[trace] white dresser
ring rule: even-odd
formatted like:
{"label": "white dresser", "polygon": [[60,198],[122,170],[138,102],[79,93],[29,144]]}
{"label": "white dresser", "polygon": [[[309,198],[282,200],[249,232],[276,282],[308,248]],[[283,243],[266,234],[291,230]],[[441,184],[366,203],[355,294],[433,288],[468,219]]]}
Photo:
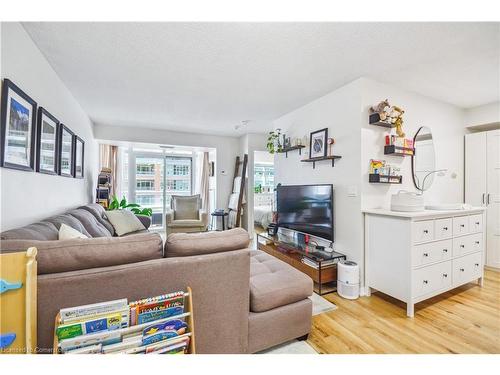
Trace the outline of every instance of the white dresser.
{"label": "white dresser", "polygon": [[407,303],[407,316],[414,317],[414,304],[469,282],[477,280],[482,286],[485,237],[483,227],[485,221],[484,208],[474,208],[467,210],[407,212],[400,212],[378,209],[364,210],[365,232],[365,278],[366,294],[370,296],[371,290],[376,290]]}

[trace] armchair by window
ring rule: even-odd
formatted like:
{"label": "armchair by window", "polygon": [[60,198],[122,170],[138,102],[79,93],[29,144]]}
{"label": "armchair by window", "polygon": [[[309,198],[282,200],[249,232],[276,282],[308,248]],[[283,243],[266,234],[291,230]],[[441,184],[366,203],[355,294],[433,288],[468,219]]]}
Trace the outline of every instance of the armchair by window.
{"label": "armchair by window", "polygon": [[206,231],[208,226],[208,212],[201,210],[201,199],[199,194],[195,195],[189,196],[172,196],[171,201],[171,209],[166,212],[166,234],[167,236],[172,233],[180,232],[185,233]]}

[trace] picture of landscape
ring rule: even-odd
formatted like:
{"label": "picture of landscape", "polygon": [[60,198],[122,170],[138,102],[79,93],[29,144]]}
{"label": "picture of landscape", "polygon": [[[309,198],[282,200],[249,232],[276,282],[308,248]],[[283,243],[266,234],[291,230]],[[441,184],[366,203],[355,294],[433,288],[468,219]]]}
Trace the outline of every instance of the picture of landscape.
{"label": "picture of landscape", "polygon": [[5,144],[6,147],[5,162],[30,167],[31,143],[30,114],[30,110],[24,106],[11,96],[10,99],[10,109]]}

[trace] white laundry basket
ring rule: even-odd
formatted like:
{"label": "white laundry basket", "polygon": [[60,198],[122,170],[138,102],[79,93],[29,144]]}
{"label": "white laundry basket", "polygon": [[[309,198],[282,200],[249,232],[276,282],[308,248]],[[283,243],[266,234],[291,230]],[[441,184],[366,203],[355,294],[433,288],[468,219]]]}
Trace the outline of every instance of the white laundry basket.
{"label": "white laundry basket", "polygon": [[338,274],[337,287],[337,291],[340,296],[347,299],[356,299],[359,297],[360,287],[360,279],[359,266],[354,262],[346,260],[343,260],[338,263],[337,268]]}

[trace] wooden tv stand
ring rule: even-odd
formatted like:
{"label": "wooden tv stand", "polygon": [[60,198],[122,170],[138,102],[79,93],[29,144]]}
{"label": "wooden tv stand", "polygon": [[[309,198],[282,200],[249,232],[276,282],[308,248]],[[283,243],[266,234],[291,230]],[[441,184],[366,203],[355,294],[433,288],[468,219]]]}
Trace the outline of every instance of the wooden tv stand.
{"label": "wooden tv stand", "polygon": [[[286,249],[280,246],[280,245],[276,238],[265,233],[257,234],[257,248],[289,264],[293,267],[311,277],[314,282],[314,290],[317,294],[322,295],[336,291],[337,271],[337,265],[322,265],[320,261],[318,269],[302,262],[302,258],[304,258],[304,252],[287,247]],[[344,255],[336,253],[338,256],[338,260],[347,259]]]}

